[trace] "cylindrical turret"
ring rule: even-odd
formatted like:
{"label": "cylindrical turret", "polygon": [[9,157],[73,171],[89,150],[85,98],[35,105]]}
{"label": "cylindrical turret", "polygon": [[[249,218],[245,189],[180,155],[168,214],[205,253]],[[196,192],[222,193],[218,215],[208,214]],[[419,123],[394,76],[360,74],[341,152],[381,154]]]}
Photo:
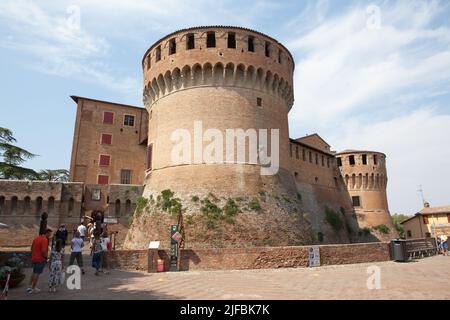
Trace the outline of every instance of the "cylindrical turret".
{"label": "cylindrical turret", "polygon": [[386,190],[387,185],[386,160],[386,155],[380,152],[353,150],[347,150],[336,154],[336,155],[341,174],[351,198],[360,227],[376,227],[381,225],[385,225],[390,228],[390,233],[395,231],[389,211]]}
{"label": "cylindrical turret", "polygon": [[[142,62],[144,74],[144,103],[149,115],[149,132],[148,136],[149,156],[144,195],[154,194],[168,188],[179,194],[199,194],[213,192],[219,195],[249,195],[274,188],[291,189],[283,191],[293,193],[296,187],[288,170],[289,163],[287,158],[289,145],[287,114],[293,103],[293,77],[294,63],[291,55],[285,47],[269,36],[244,28],[216,26],[190,28],[175,32],[158,41],[147,50]],[[268,130],[268,148],[271,149],[271,129],[279,129],[279,153],[279,169],[276,175],[270,176],[260,175],[261,163],[249,155],[250,139],[246,140],[245,159],[227,158],[227,132],[229,130],[241,129],[253,138],[263,129]],[[211,163],[203,159],[213,137],[214,143],[223,145],[223,160]],[[174,161],[174,154],[182,149],[180,136],[183,132],[189,134],[190,144],[187,148],[191,152],[181,163]],[[257,149],[262,142],[258,140]]]}

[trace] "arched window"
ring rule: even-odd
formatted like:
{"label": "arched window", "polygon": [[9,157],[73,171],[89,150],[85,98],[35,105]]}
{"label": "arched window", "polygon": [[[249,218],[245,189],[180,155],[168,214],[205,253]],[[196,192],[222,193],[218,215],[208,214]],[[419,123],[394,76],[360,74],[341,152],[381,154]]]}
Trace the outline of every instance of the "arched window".
{"label": "arched window", "polygon": [[126,200],[126,215],[131,215],[132,213],[132,211],[131,200],[127,199],[129,200]]}
{"label": "arched window", "polygon": [[117,199],[115,202],[115,216],[120,216],[121,203],[120,199]]}
{"label": "arched window", "polygon": [[68,216],[72,216],[74,209],[74,199],[72,198],[70,198],[68,204]]}
{"label": "arched window", "polygon": [[23,207],[24,214],[30,213],[31,207],[31,200],[29,196],[26,196],[24,199],[24,209]]}
{"label": "arched window", "polygon": [[36,215],[40,215],[42,210],[42,208],[43,198],[39,196],[39,197],[36,198]]}
{"label": "arched window", "polygon": [[11,214],[16,214],[17,212],[17,206],[18,200],[17,196],[13,196],[11,199]]}
{"label": "arched window", "polygon": [[5,206],[5,198],[4,196],[0,196],[0,214],[3,214],[5,209],[4,210]]}
{"label": "arched window", "polygon": [[54,197],[49,197],[48,200],[48,205],[47,203],[48,209],[48,213],[52,213],[54,210]]}

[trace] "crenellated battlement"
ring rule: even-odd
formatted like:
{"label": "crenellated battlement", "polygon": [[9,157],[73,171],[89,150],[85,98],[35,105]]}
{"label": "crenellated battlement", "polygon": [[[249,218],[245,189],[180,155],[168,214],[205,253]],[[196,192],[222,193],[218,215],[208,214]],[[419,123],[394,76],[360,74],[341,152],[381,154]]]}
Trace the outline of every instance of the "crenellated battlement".
{"label": "crenellated battlement", "polygon": [[210,27],[196,27],[177,31],[166,36],[153,44],[147,51],[142,61],[144,77],[144,103],[148,106],[162,97],[176,91],[195,87],[206,86],[242,87],[266,92],[284,99],[289,110],[294,102],[293,85],[293,77],[294,63],[291,53],[280,43],[271,37],[256,31],[244,28],[220,26],[212,26]]}

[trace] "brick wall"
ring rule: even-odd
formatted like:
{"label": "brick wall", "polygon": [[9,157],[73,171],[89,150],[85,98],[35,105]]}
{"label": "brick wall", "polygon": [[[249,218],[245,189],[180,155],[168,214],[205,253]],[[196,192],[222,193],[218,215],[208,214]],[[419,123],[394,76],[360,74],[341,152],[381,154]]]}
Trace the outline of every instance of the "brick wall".
{"label": "brick wall", "polygon": [[[231,270],[277,268],[308,267],[308,246],[299,246],[297,247],[265,247],[243,248],[199,249],[190,249],[182,250],[181,255],[181,270]],[[386,261],[390,260],[389,243],[385,242],[372,243],[337,245],[320,245],[321,265],[331,265]],[[133,270],[148,270],[150,257],[147,250],[117,250],[109,255],[113,268]],[[168,250],[159,250],[159,257],[165,261],[165,270],[168,270],[170,265]]]}

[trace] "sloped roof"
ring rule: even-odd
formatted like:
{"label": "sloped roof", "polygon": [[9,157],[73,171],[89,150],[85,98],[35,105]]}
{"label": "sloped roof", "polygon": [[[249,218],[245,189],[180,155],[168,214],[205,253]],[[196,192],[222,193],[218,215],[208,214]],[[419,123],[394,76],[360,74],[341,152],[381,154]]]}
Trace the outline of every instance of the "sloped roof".
{"label": "sloped roof", "polygon": [[420,211],[418,212],[421,214],[431,214],[446,213],[450,213],[450,205],[446,205],[448,206],[430,207],[425,207]]}
{"label": "sloped roof", "polygon": [[305,140],[306,140],[310,138],[315,136],[316,137],[320,139],[323,143],[329,147],[331,147],[321,136],[316,133],[308,135],[295,139],[297,140],[295,141],[304,142],[305,144]]}

